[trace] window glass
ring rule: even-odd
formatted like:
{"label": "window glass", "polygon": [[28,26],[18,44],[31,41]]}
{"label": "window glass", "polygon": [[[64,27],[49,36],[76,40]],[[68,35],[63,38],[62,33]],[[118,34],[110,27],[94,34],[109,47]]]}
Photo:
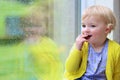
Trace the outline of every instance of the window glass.
{"label": "window glass", "polygon": [[55,3],[51,0],[0,0],[0,65],[0,80],[62,80],[63,76],[63,63],[61,59],[61,54],[62,48],[60,49],[55,40],[54,33],[55,30],[54,29],[53,24],[54,26],[53,20],[54,16],[53,15],[53,3]]}

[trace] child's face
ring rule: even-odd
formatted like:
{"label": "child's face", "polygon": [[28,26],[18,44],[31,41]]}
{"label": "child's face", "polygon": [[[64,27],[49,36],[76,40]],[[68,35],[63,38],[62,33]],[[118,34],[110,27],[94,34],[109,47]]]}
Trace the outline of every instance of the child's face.
{"label": "child's face", "polygon": [[82,35],[88,35],[89,37],[90,38],[85,38],[89,41],[87,42],[93,43],[97,43],[101,41],[105,40],[108,33],[107,32],[108,28],[107,30],[107,26],[103,20],[98,17],[94,16],[90,16],[92,17],[87,17],[83,20],[82,21]]}

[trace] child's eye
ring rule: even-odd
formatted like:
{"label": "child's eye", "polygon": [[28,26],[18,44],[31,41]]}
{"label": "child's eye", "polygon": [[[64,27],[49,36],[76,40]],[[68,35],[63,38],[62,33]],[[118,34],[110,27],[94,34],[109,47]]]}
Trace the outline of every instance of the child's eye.
{"label": "child's eye", "polygon": [[95,25],[91,25],[91,27],[97,27]]}
{"label": "child's eye", "polygon": [[83,28],[87,26],[86,25],[82,25]]}

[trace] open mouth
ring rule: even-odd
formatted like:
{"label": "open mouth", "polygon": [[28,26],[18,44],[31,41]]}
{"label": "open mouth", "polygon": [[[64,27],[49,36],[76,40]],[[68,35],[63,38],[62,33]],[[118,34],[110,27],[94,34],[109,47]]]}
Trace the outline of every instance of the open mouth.
{"label": "open mouth", "polygon": [[91,39],[89,38],[92,37],[92,35],[89,35],[83,38],[87,39]]}

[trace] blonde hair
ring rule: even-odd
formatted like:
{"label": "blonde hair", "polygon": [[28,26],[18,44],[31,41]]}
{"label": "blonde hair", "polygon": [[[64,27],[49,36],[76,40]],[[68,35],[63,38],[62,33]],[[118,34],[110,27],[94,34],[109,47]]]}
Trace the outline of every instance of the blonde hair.
{"label": "blonde hair", "polygon": [[88,17],[95,16],[96,18],[96,16],[100,18],[104,21],[106,25],[110,25],[112,28],[113,30],[115,28],[116,24],[116,19],[114,14],[110,8],[104,6],[98,5],[94,5],[89,7],[84,11],[84,12],[82,16],[82,20],[83,20]]}

